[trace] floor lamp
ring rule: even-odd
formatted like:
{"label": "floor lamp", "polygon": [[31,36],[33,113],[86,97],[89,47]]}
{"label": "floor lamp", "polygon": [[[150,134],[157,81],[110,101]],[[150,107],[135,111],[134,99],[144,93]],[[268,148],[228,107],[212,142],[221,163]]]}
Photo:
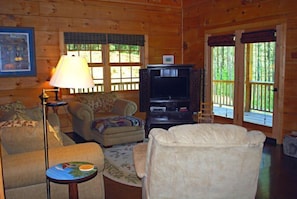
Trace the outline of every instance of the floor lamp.
{"label": "floor lamp", "polygon": [[[46,171],[49,167],[48,148],[48,136],[47,119],[46,108],[48,96],[45,92],[57,92],[59,88],[89,88],[94,86],[94,83],[90,73],[86,59],[81,57],[74,56],[70,56],[62,55],[60,59],[56,68],[55,72],[51,78],[49,84],[56,89],[43,89],[40,98],[42,102],[43,125],[44,139],[45,163]],[[47,198],[50,199],[50,183],[48,179],[46,179],[47,193]]]}

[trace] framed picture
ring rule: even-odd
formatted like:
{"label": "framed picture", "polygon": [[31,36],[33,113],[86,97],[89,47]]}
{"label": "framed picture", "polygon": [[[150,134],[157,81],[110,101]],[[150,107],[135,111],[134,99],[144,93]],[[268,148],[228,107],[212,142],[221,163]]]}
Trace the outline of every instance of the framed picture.
{"label": "framed picture", "polygon": [[34,35],[34,28],[4,27],[0,27],[0,77],[26,76],[36,76],[35,52]]}
{"label": "framed picture", "polygon": [[174,55],[163,55],[163,64],[174,64]]}

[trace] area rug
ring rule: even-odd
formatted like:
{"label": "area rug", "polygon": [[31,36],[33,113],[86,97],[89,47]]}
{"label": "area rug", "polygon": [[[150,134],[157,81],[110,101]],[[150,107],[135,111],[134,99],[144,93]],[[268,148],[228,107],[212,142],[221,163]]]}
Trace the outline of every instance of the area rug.
{"label": "area rug", "polygon": [[141,187],[141,181],[137,176],[134,165],[133,156],[133,147],[134,147],[136,143],[131,144],[115,145],[109,148],[103,148],[103,150],[105,157],[105,166],[103,174],[106,177],[117,182],[128,185],[137,187]]}

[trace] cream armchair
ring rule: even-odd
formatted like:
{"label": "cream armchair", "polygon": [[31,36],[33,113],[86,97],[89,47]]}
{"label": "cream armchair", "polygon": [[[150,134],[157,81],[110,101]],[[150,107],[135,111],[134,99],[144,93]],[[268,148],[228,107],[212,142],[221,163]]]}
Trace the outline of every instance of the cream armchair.
{"label": "cream armchair", "polygon": [[238,126],[226,124],[192,124],[172,127],[167,131],[163,129],[152,129],[149,135],[149,140],[148,144],[139,144],[135,146],[133,151],[136,170],[139,177],[142,178],[143,199],[191,199],[195,198],[212,199],[250,199],[255,198],[257,187],[258,177],[263,145],[265,138],[264,134],[258,131],[252,131],[248,132],[245,128]]}

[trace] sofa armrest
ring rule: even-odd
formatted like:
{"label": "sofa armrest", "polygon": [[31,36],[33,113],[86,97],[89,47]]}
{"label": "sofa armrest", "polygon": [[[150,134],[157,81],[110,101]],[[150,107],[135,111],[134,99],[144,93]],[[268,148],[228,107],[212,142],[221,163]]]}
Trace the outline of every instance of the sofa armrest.
{"label": "sofa armrest", "polygon": [[[23,187],[37,184],[41,183],[45,183],[46,179],[45,171],[44,150],[38,151],[9,155],[4,156],[2,161],[3,163],[3,173],[5,185],[5,188],[10,189],[10,188]],[[56,164],[61,163],[73,161],[84,161],[92,163],[97,166],[98,170],[98,174],[103,172],[104,166],[104,156],[102,150],[98,144],[89,142],[89,143],[77,144],[49,149],[49,166],[52,166]]]}
{"label": "sofa armrest", "polygon": [[137,110],[137,106],[136,103],[130,100],[121,99],[117,98],[115,102],[112,109],[112,112],[115,114],[123,116],[130,116],[134,114]]}
{"label": "sofa armrest", "polygon": [[139,178],[143,178],[145,175],[145,169],[147,154],[147,143],[141,143],[136,145],[135,145],[133,149],[133,158],[135,166],[135,168],[137,175]]}
{"label": "sofa armrest", "polygon": [[81,120],[89,121],[93,121],[94,119],[94,114],[92,109],[87,105],[83,103],[76,101],[70,101],[68,105],[68,110],[69,112],[72,116],[77,118]]}

